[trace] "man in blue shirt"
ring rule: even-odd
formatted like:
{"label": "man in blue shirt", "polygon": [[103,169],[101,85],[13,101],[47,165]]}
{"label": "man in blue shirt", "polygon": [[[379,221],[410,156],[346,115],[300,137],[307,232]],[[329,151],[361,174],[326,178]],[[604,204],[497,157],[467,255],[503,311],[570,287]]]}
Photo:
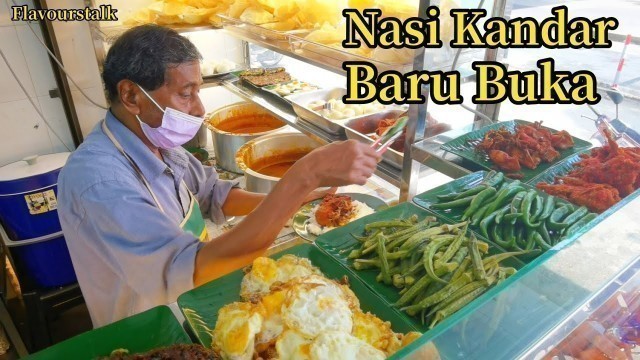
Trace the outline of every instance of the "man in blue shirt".
{"label": "man in blue shirt", "polygon": [[[59,215],[76,272],[95,328],[155,306],[175,301],[178,295],[244,264],[259,256],[268,248],[287,221],[304,202],[319,196],[313,189],[365,183],[374,171],[381,156],[366,145],[353,141],[335,143],[319,148],[294,164],[269,195],[250,193],[236,187],[234,183],[220,180],[213,168],[204,166],[180,147],[198,128],[205,111],[199,97],[199,90],[202,83],[199,52],[191,42],[170,29],[147,25],[128,30],[111,47],[104,64],[103,77],[110,104],[105,120],[98,125],[71,156],[59,177]],[[225,217],[246,215],[244,220],[225,234],[208,240],[201,215],[206,213],[219,224]]]}

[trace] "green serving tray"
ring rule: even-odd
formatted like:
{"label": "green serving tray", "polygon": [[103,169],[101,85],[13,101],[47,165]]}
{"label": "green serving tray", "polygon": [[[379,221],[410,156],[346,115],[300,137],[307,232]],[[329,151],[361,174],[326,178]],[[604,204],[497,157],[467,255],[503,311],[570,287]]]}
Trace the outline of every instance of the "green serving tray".
{"label": "green serving tray", "polygon": [[[324,234],[316,239],[316,245],[325,251],[372,289],[376,293],[380,295],[389,308],[401,297],[397,288],[377,282],[376,277],[379,273],[378,269],[357,271],[352,268],[353,261],[347,258],[350,251],[360,247],[360,243],[351,235],[361,235],[366,224],[372,222],[402,218],[406,218],[416,214],[420,221],[427,216],[434,216],[442,223],[455,223],[437,214],[420,208],[410,203],[404,203],[367,216]],[[400,313],[404,319],[423,332],[429,331],[427,323],[423,325],[419,319],[408,315],[404,313]],[[502,262],[502,264],[520,269],[525,265],[516,259],[511,258]],[[490,242],[489,254],[496,254],[505,251]],[[477,301],[483,302],[482,297]],[[433,330],[439,329],[437,325]]]}
{"label": "green serving tray", "polygon": [[590,150],[586,150],[576,154],[575,154],[567,158],[562,162],[557,164],[530,180],[528,183],[534,186],[540,182],[549,183],[553,183],[556,177],[565,175],[569,173],[574,168],[574,164],[581,160],[580,155],[590,152]]}
{"label": "green serving tray", "polygon": [[27,358],[32,360],[51,359],[65,359],[92,360],[102,356],[109,356],[114,349],[126,349],[132,354],[150,351],[157,348],[178,344],[192,344],[191,340],[181,325],[176,319],[170,309],[165,306],[160,306],[139,314],[77,336],[34,354]]}
{"label": "green serving tray", "polygon": [[[185,316],[188,325],[196,336],[198,342],[205,346],[210,347],[212,342],[211,331],[216,325],[218,310],[227,304],[238,301],[242,301],[239,295],[241,283],[244,274],[241,269],[230,274],[187,292],[178,298],[178,305]],[[272,257],[276,259],[286,254],[290,254],[307,258],[329,278],[338,280],[347,275],[350,287],[359,299],[362,311],[373,313],[381,319],[390,322],[394,331],[404,333],[419,330],[411,322],[407,321],[403,314],[387,305],[382,299],[373,292],[361,281],[348,270],[317,247],[311,244],[302,244],[280,252]]]}
{"label": "green serving tray", "polygon": [[[455,209],[431,209],[430,206],[438,202],[436,196],[448,194],[455,192],[459,192],[478,185],[486,175],[486,171],[479,171],[454,180],[450,182],[413,197],[413,203],[422,208],[433,212],[447,219],[452,222],[460,222],[465,208]],[[538,253],[533,255],[529,254],[516,257],[526,263],[530,262],[543,253]],[[549,195],[535,188],[535,186],[524,184],[520,185],[527,190],[533,189],[541,196],[546,199]],[[480,228],[470,225],[470,229],[484,241],[488,241],[479,232]],[[556,197],[556,202],[570,204],[563,199]],[[507,183],[513,181],[505,177]],[[500,248],[497,244],[496,247]]]}
{"label": "green serving tray", "polygon": [[[492,169],[494,165],[485,154],[476,151],[475,146],[483,139],[485,134],[491,130],[497,130],[502,127],[514,132],[516,125],[522,124],[527,125],[533,123],[522,120],[510,120],[512,121],[501,122],[489,125],[477,130],[468,133],[445,143],[440,147],[445,151],[452,153],[470,161],[488,170]],[[560,158],[552,163],[541,163],[537,168],[533,170],[522,168],[521,173],[524,175],[523,182],[527,182],[568,157],[591,147],[591,143],[581,139],[572,136],[574,143],[574,147],[569,149],[560,151]],[[553,132],[558,131],[543,126]]]}

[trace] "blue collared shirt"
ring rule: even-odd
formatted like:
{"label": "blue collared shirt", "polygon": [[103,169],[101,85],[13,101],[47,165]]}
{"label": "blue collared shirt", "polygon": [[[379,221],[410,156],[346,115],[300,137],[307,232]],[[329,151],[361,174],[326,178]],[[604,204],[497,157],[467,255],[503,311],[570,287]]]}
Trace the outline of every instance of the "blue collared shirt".
{"label": "blue collared shirt", "polygon": [[189,203],[189,197],[182,180],[198,200],[202,211],[218,224],[225,220],[221,208],[230,190],[238,184],[219,179],[213,168],[205,166],[181,148],[162,150],[164,162],[159,159],[109,111],[105,119],[107,126],[126,152],[140,168],[165,211],[160,210],[132,166],[108,138],[99,124],[71,156],[60,174],[58,184],[59,216],[76,273],[94,325],[98,327],[156,306],[173,302],[182,293],[193,288],[194,265],[196,254],[201,245],[196,238],[179,227]]}

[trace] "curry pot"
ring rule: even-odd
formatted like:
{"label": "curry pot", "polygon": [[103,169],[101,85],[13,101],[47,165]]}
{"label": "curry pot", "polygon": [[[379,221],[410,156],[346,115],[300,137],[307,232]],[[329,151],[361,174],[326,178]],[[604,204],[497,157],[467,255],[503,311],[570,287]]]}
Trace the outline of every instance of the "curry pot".
{"label": "curry pot", "polygon": [[248,142],[239,149],[236,155],[237,166],[245,172],[246,191],[262,193],[269,193],[281,178],[270,176],[262,174],[251,167],[256,164],[264,163],[264,160],[284,154],[291,153],[307,153],[322,145],[301,133],[289,132],[291,133],[282,133],[265,135]]}
{"label": "curry pot", "polygon": [[[272,115],[267,111],[261,107],[255,104],[247,102],[241,102],[222,107],[209,115],[206,120],[207,126],[211,130],[213,146],[216,158],[217,165],[226,170],[236,173],[241,173],[244,171],[237,166],[235,156],[237,151],[245,144],[249,141],[264,135],[276,132],[287,124]],[[245,116],[251,116],[253,115],[267,116],[259,121],[261,124],[273,126],[273,130],[254,133],[240,133],[225,131],[217,128],[228,121],[233,121]]]}

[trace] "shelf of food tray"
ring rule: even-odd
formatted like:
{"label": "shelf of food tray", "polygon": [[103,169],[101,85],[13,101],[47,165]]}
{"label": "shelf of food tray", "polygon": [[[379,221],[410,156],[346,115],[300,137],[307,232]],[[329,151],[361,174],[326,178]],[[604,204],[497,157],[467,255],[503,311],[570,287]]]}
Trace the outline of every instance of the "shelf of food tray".
{"label": "shelf of food tray", "polygon": [[579,206],[586,206],[590,211],[601,213],[618,203],[640,188],[640,148],[629,147],[625,148],[619,146],[609,133],[607,145],[573,155],[545,172],[532,179],[531,183],[544,192],[564,199]]}
{"label": "shelf of food tray", "polygon": [[281,67],[276,67],[272,68],[257,68],[245,70],[236,73],[240,80],[257,89],[261,90],[287,101],[286,96],[318,90],[318,86],[292,78],[285,68]]}
{"label": "shelf of food tray", "polygon": [[[181,295],[178,299],[178,304],[198,342],[217,351],[224,358],[250,359],[259,356],[263,358],[286,358],[335,359],[352,358],[385,359],[422,335],[395,310],[391,309],[363,283],[319,249],[310,244],[302,244],[268,257],[262,257],[254,260],[252,265],[243,271],[239,270]],[[431,356],[437,356],[437,350],[430,346]]]}
{"label": "shelf of food tray", "polygon": [[253,40],[258,43],[262,42],[266,42],[285,50],[289,50],[289,36],[299,34],[297,35],[307,34],[310,30],[294,30],[282,31],[270,26],[269,28],[268,24],[257,25],[253,23],[225,15],[218,15],[223,20],[222,25],[224,29],[230,32],[241,36],[249,40]]}
{"label": "shelf of food tray", "polygon": [[[385,130],[393,125],[407,111],[399,109],[394,109],[347,121],[344,126],[347,138],[354,139],[369,143],[373,143],[383,134]],[[395,168],[402,169],[405,137],[404,134],[391,144],[389,148],[383,155],[383,160],[394,166]],[[426,127],[425,131],[432,135],[437,135],[443,132],[450,130],[450,126],[446,124],[438,122],[427,113]]]}
{"label": "shelf of food tray", "polygon": [[487,170],[495,168],[505,172],[509,177],[520,179],[526,182],[570,156],[592,146],[589,142],[574,137],[565,131],[558,131],[542,126],[542,122],[533,123],[521,120],[514,120],[492,124],[460,136],[441,145],[442,150],[459,156],[470,161]]}
{"label": "shelf of food tray", "polygon": [[334,88],[330,89],[325,89],[299,94],[288,96],[287,98],[291,103],[296,114],[302,119],[332,134],[338,135],[344,133],[344,124],[354,120],[387,110],[392,109],[391,107],[383,105],[376,101],[368,104],[344,104],[342,98],[346,93],[346,89],[342,88]]}
{"label": "shelf of food tray", "polygon": [[219,78],[223,76],[231,74],[234,72],[239,70],[241,66],[232,61],[225,59],[220,60],[206,60],[202,61],[201,66],[201,71],[203,80],[207,80]]}
{"label": "shelf of food tray", "polygon": [[379,47],[372,49],[366,46],[355,49],[342,48],[342,43],[346,30],[342,27],[335,27],[325,24],[321,28],[317,29],[305,36],[297,34],[292,34],[289,38],[292,52],[305,59],[313,60],[318,63],[323,63],[344,73],[342,66],[344,61],[364,61],[375,65],[379,72],[387,70],[394,70],[402,73],[410,71],[413,67],[414,53],[413,49],[397,49],[393,48],[387,49],[383,49]]}
{"label": "shelf of food tray", "polygon": [[134,26],[151,23],[159,25],[177,27],[181,26],[186,29],[190,27],[198,26],[221,27],[221,22],[217,15],[228,11],[229,3],[222,1],[178,0],[162,0],[156,1],[145,7],[138,10],[126,17],[123,23],[127,26]]}
{"label": "shelf of food tray", "polygon": [[351,222],[380,210],[387,208],[386,203],[381,199],[372,195],[357,193],[328,194],[321,199],[316,200],[304,205],[293,217],[292,227],[299,236],[308,241],[314,241],[316,237]]}
{"label": "shelf of food tray", "polygon": [[[125,351],[132,354],[153,351],[158,358],[178,358],[176,354],[182,351],[194,354],[202,354],[202,359],[215,358],[211,350],[204,349],[199,345],[194,345],[182,326],[176,319],[169,307],[160,306],[91,331],[79,335],[36,353],[28,358],[36,360],[43,359],[123,359]],[[158,348],[165,348],[162,350],[154,350]],[[205,357],[208,353],[209,357]]]}

